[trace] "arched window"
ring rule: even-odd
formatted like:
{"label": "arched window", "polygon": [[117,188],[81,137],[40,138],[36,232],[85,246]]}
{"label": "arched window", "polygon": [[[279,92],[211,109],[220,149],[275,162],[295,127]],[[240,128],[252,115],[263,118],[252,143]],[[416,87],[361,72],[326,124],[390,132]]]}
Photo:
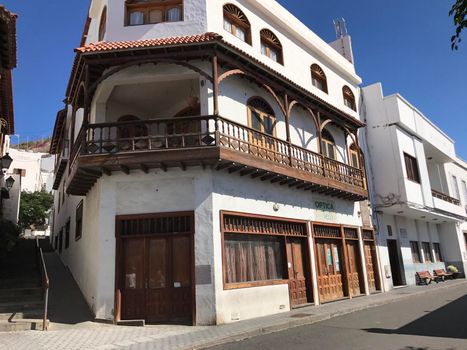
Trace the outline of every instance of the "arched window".
{"label": "arched window", "polygon": [[126,23],[131,26],[135,25],[154,24],[164,22],[168,22],[183,21],[183,0],[126,0],[126,6],[127,18]]}
{"label": "arched window", "polygon": [[350,165],[356,168],[360,168],[360,154],[357,147],[356,146],[353,142],[349,148],[349,151]]}
{"label": "arched window", "polygon": [[348,86],[344,86],[343,89],[343,94],[344,104],[348,107],[355,111],[356,111],[356,106],[355,97],[352,91]]}
{"label": "arched window", "polygon": [[264,55],[281,64],[283,64],[283,57],[282,46],[279,40],[274,33],[267,29],[262,29],[260,33],[261,39],[261,53]]}
{"label": "arched window", "polygon": [[102,11],[100,20],[98,37],[98,41],[103,41],[105,36],[106,31],[107,13],[107,7],[104,7],[104,9]]}
{"label": "arched window", "polygon": [[321,151],[322,155],[335,160],[337,158],[336,155],[336,145],[334,139],[328,130],[324,129],[321,134]]}
{"label": "arched window", "polygon": [[224,29],[234,35],[241,40],[250,44],[251,44],[250,24],[247,18],[243,12],[239,8],[234,5],[230,4],[226,4],[223,8],[224,18]]}
{"label": "arched window", "polygon": [[311,69],[312,85],[316,87],[320,90],[326,93],[328,93],[327,80],[326,76],[324,72],[320,66],[316,64],[312,64]]}
{"label": "arched window", "polygon": [[262,133],[252,132],[249,136],[249,141],[263,148],[271,149],[275,147],[274,140],[262,134],[266,134],[271,136],[275,136],[275,130],[276,120],[273,109],[271,107],[265,100],[259,97],[253,97],[247,102],[248,109],[249,127]]}

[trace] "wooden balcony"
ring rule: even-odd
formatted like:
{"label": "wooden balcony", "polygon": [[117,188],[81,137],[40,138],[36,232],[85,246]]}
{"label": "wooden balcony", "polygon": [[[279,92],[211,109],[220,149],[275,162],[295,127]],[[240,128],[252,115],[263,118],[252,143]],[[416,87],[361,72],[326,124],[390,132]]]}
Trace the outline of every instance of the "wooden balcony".
{"label": "wooden balcony", "polygon": [[68,165],[69,155],[69,141],[65,141],[62,149],[60,153],[56,155],[55,166],[55,171],[54,178],[53,189],[56,190],[58,189],[63,175],[66,169],[67,163]]}
{"label": "wooden balcony", "polygon": [[436,190],[432,189],[432,196],[434,197],[442,200],[455,205],[460,206],[460,200],[449,196],[443,193]]}
{"label": "wooden balcony", "polygon": [[226,171],[261,180],[356,201],[367,198],[366,182],[363,170],[326,158],[319,154],[297,146],[218,116],[204,116],[201,117],[157,119],[134,122],[107,123],[86,125],[81,129],[71,153],[70,174],[67,185],[67,192],[74,195],[85,195],[103,174],[111,175],[113,171],[122,171],[129,175],[131,170],[137,169],[147,172],[153,168],[159,168],[165,171],[172,167],[179,167],[185,170],[190,166],[210,166],[219,171]]}

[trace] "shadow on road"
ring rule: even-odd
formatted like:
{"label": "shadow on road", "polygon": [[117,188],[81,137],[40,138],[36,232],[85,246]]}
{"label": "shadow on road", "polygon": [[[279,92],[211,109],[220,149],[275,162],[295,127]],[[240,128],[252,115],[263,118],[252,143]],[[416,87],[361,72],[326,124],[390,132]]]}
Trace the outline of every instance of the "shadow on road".
{"label": "shadow on road", "polygon": [[[430,312],[426,315],[397,329],[389,329],[375,328],[365,329],[365,331],[373,333],[387,334],[417,335],[422,336],[467,339],[467,295],[462,296],[464,297],[459,298],[440,308]],[[428,350],[424,348],[408,347],[400,350]]]}

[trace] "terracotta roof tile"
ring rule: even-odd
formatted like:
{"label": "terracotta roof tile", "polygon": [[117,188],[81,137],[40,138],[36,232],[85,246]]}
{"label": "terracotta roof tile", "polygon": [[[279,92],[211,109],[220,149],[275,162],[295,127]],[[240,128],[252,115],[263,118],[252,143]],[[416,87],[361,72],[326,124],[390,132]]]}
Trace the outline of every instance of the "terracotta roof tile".
{"label": "terracotta roof tile", "polygon": [[104,41],[90,44],[76,49],[75,51],[81,53],[91,53],[123,50],[154,47],[161,46],[185,44],[191,44],[215,41],[222,38],[221,36],[215,33],[205,33],[205,34],[186,36],[180,36],[164,38],[133,41],[126,41],[108,42]]}

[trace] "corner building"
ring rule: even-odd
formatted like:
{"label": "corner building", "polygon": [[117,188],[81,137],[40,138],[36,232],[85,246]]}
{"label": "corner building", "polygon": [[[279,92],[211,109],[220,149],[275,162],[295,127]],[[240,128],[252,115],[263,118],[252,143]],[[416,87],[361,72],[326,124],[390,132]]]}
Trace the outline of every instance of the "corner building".
{"label": "corner building", "polygon": [[94,0],[91,4],[81,44],[77,51],[66,95],[66,107],[57,114],[51,152],[57,154],[53,243],[72,272],[96,318],[113,320],[144,319],[148,322],[186,322],[199,325],[220,324],[287,311],[303,304],[319,303],[368,294],[381,289],[369,211],[365,169],[358,138],[361,123],[358,108],[360,78],[356,75],[348,35],[328,45],[275,1],[235,1],[191,0],[152,1]]}

